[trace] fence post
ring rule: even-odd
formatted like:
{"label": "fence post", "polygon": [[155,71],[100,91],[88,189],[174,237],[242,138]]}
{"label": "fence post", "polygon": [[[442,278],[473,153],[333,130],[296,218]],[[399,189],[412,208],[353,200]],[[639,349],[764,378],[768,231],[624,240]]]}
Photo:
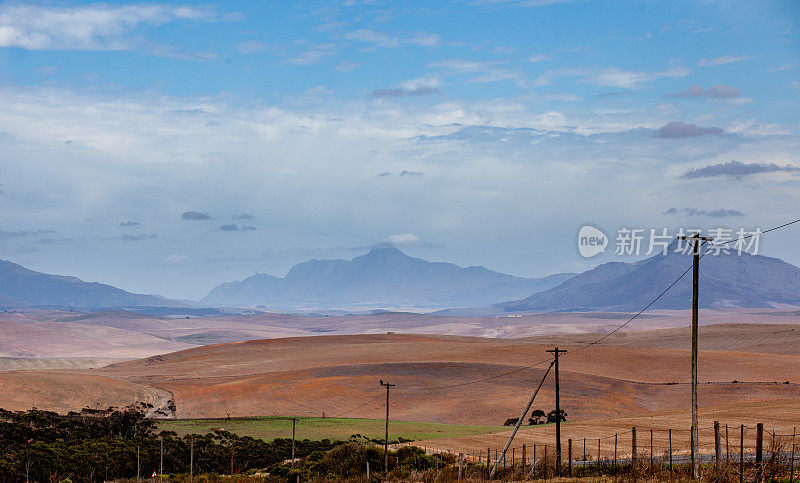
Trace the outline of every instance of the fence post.
{"label": "fence post", "polygon": [[524,473],[526,466],[526,446],[524,443],[522,446],[522,463],[521,461],[522,466],[522,470]]}
{"label": "fence post", "polygon": [[654,461],[653,452],[653,431],[654,430],[650,429],[650,471],[653,472]]}
{"label": "fence post", "polygon": [[490,462],[491,458],[491,448],[487,448],[487,458],[486,462],[487,470],[487,480],[490,476],[491,468]]}
{"label": "fence post", "polygon": [[535,479],[537,462],[536,457],[536,445],[534,442],[533,451],[533,475]]}
{"label": "fence post", "polygon": [[672,430],[670,427],[669,432],[669,462],[670,474],[670,478],[672,478],[673,472],[673,461],[672,440]]}
{"label": "fence post", "polygon": [[597,465],[599,469],[600,467],[600,458],[601,454],[600,452],[601,438],[598,438],[598,450]]}
{"label": "fence post", "polygon": [[632,430],[632,464],[635,468],[635,466],[637,462],[637,444],[636,431],[636,427],[633,427]]}
{"label": "fence post", "polygon": [[715,454],[716,462],[715,460],[716,469],[720,471],[722,463],[721,458],[721,450],[720,429],[720,425],[719,421],[714,421],[714,428]]}
{"label": "fence post", "polygon": [[547,444],[545,444],[544,449],[544,478],[546,481],[547,477],[547,469],[548,471],[547,464]]}
{"label": "fence post", "polygon": [[763,423],[757,423],[756,446],[756,480],[760,482],[761,476],[761,471],[763,452]]}
{"label": "fence post", "polygon": [[511,463],[512,472],[515,468],[515,448],[512,447],[512,465]]}
{"label": "fence post", "polygon": [[791,459],[790,468],[790,482],[788,483],[793,483],[794,466],[795,446],[796,427],[793,428],[792,439]]}
{"label": "fence post", "polygon": [[584,464],[585,466],[586,458],[586,438],[583,438],[583,458]]}
{"label": "fence post", "polygon": [[463,453],[459,453],[459,458],[458,481],[461,481],[463,469]]}
{"label": "fence post", "polygon": [[614,471],[615,476],[617,472],[617,455],[618,437],[618,433],[615,433],[614,454],[614,463],[613,465]]}
{"label": "fence post", "polygon": [[568,439],[568,460],[569,458],[568,465],[568,475],[571,479],[572,475],[572,464],[573,466],[572,459],[572,439]]}
{"label": "fence post", "polygon": [[740,483],[743,483],[744,469],[744,446],[743,442],[744,432],[744,426],[742,423],[741,427],[740,440],[740,480],[739,478]]}
{"label": "fence post", "polygon": [[728,424],[726,423],[725,427],[726,447],[726,462],[727,464],[730,460],[730,456],[729,439]]}

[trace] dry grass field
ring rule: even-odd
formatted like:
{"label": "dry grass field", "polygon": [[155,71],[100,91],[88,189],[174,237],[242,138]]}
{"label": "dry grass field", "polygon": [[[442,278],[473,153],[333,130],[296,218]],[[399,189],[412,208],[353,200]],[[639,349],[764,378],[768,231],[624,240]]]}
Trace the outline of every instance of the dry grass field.
{"label": "dry grass field", "polygon": [[[33,405],[64,411],[98,403],[118,405],[138,399],[160,404],[173,397],[179,418],[287,415],[381,419],[384,414],[384,393],[378,382],[381,378],[397,385],[392,392],[391,417],[395,420],[429,423],[495,426],[518,414],[549,363],[546,350],[556,345],[571,352],[563,357],[561,368],[561,399],[570,421],[564,425],[565,437],[579,440],[620,434],[620,447],[634,424],[643,430],[675,428],[674,445],[682,447],[689,424],[689,372],[688,329],[660,327],[653,329],[621,332],[587,348],[600,334],[587,332],[511,339],[396,333],[277,338],[210,345],[94,368],[0,372],[0,406],[19,410]],[[703,429],[707,433],[714,418],[732,425],[761,423],[785,432],[800,424],[800,319],[796,312],[770,312],[762,316],[767,323],[737,323],[701,327],[700,382]],[[507,434],[500,433],[431,440],[430,448],[466,450],[500,446]],[[521,429],[518,444],[552,441],[550,425]],[[554,405],[553,383],[548,380],[533,407],[549,411]],[[153,321],[136,319],[137,330],[152,330]],[[188,323],[181,319],[161,321],[168,327]],[[93,318],[65,323],[111,323]],[[666,433],[658,430],[653,437],[663,443]],[[605,315],[617,325],[622,320],[616,315]],[[601,452],[613,450],[603,439]],[[581,314],[570,314],[570,321],[579,319]],[[751,313],[749,321],[762,322]]]}

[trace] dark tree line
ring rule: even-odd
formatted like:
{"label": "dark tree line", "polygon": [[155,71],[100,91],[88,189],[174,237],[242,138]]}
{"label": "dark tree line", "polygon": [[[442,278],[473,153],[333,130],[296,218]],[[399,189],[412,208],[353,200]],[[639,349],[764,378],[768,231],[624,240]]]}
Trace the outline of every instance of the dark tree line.
{"label": "dark tree line", "polygon": [[[75,482],[90,482],[121,478],[135,478],[137,474],[137,453],[139,476],[146,477],[159,470],[161,445],[163,441],[165,474],[185,474],[189,473],[190,447],[194,445],[194,473],[239,474],[252,469],[263,469],[278,466],[291,456],[291,439],[278,439],[268,442],[219,430],[205,435],[188,435],[181,438],[173,432],[156,432],[155,422],[144,417],[148,405],[141,404],[121,409],[94,410],[89,409],[64,415],[35,409],[23,412],[0,411],[0,481],[58,481],[69,479]],[[328,451],[340,443],[328,441],[305,441],[296,441],[296,456],[302,458],[316,452]]]}
{"label": "dark tree line", "polygon": [[[558,414],[555,409],[547,413],[538,409],[531,412],[531,415],[528,419],[528,425],[535,425],[549,423],[555,423],[559,419],[562,421],[566,421],[566,412],[562,409]],[[510,418],[505,421],[504,426],[512,426],[516,425],[520,418]],[[542,418],[546,418],[543,422]]]}

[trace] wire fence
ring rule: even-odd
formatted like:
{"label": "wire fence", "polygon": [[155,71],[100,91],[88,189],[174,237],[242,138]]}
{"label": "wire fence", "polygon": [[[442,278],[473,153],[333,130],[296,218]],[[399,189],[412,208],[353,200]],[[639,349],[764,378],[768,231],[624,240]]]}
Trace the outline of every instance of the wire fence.
{"label": "wire fence", "polygon": [[[555,477],[588,477],[611,476],[666,478],[690,477],[691,464],[690,429],[655,429],[631,428],[630,430],[586,438],[563,438],[560,457],[556,442],[513,445],[503,456],[501,447],[490,446],[480,450],[473,445],[458,449],[443,449],[424,445],[420,446],[426,454],[434,456],[459,467],[459,473],[481,479],[489,479],[490,469],[497,463],[496,479],[547,479]],[[786,478],[793,483],[798,472],[798,436],[795,428],[790,432],[777,433],[760,426],[718,424],[700,428],[712,434],[711,443],[702,445],[698,457],[705,479],[733,481],[753,481]],[[408,443],[400,446],[414,446],[416,443]]]}

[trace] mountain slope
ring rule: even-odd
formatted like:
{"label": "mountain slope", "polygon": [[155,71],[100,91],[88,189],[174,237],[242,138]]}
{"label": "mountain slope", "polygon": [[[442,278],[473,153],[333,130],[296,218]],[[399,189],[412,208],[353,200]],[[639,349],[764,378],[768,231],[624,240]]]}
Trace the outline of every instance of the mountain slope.
{"label": "mountain slope", "polygon": [[407,305],[430,306],[476,306],[494,303],[517,294],[523,295],[547,289],[569,278],[575,274],[560,274],[540,279],[521,278],[492,271],[482,267],[460,267],[451,263],[433,262],[407,256],[394,246],[375,247],[368,253],[350,260],[312,260],[295,265],[284,278],[258,274],[241,281],[224,283],[214,288],[201,302],[221,306],[274,305],[288,307],[312,304],[327,305],[360,304],[366,306],[392,306]]}
{"label": "mountain slope", "polygon": [[[492,307],[494,312],[605,310],[638,311],[655,298],[691,265],[691,256],[670,251],[667,256],[659,255],[634,263],[607,263],[579,275],[553,288],[517,301],[501,303]],[[744,253],[740,255],[732,254],[706,255],[700,262],[700,307],[770,307],[776,304],[800,305],[800,268],[778,259]],[[691,272],[689,272],[651,308],[674,309],[686,309],[691,307]]]}
{"label": "mountain slope", "polygon": [[75,277],[54,275],[33,271],[9,261],[0,260],[0,307],[16,307],[37,306],[60,307],[103,308],[141,307],[180,307],[186,304],[153,295],[134,294],[109,285],[93,282],[85,282]]}

